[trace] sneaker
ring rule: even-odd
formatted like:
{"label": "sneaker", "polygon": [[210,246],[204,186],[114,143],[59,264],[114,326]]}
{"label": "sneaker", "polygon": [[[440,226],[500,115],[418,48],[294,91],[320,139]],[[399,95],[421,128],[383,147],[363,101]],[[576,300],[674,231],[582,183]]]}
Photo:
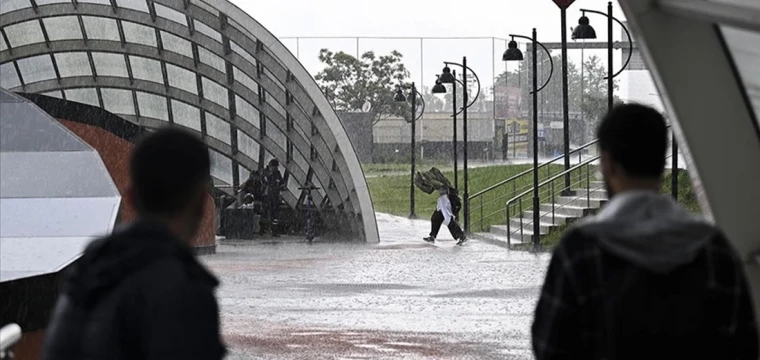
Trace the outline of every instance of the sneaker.
{"label": "sneaker", "polygon": [[464,243],[468,241],[469,240],[465,237],[460,238],[457,242],[456,245],[460,245],[460,246],[464,244]]}
{"label": "sneaker", "polygon": [[429,236],[422,239],[427,242],[434,243],[435,241],[435,237]]}

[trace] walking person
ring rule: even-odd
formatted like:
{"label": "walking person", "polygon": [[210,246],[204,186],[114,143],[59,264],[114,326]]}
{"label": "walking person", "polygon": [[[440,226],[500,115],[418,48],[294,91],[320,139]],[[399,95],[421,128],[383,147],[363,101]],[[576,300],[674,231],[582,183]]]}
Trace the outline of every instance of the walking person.
{"label": "walking person", "polygon": [[[439,196],[436,209],[431,218],[431,231],[429,236],[422,240],[434,243],[442,224],[446,224],[451,234],[457,242],[456,245],[463,245],[467,240],[466,236],[457,222],[456,216],[462,203],[458,201],[458,196],[456,196],[456,190],[441,186],[438,190]],[[454,206],[452,206],[452,193],[454,196]]]}
{"label": "walking person", "polygon": [[207,204],[210,164],[207,147],[191,133],[175,128],[165,128],[149,135],[134,146],[130,163],[130,182],[126,198],[136,209],[139,217],[133,224],[89,245],[68,276],[46,332],[42,360],[197,359],[221,359],[226,353],[220,337],[218,305],[213,292],[219,281],[196,259],[190,243],[198,232]]}
{"label": "walking person", "polygon": [[554,251],[536,310],[532,331],[536,360],[563,359],[758,359],[758,341],[754,313],[742,264],[723,233],[716,227],[692,215],[670,197],[660,193],[669,133],[664,118],[658,111],[641,105],[629,104],[616,107],[603,119],[598,130],[599,147],[601,152],[600,167],[611,200],[597,216],[568,231]]}
{"label": "walking person", "polygon": [[[284,181],[279,169],[279,161],[276,159],[272,159],[264,171],[262,176],[264,192],[263,195],[263,206],[268,225],[271,232],[274,237],[279,237],[279,210],[281,202],[281,192],[284,186]],[[262,235],[264,230],[262,227]]]}

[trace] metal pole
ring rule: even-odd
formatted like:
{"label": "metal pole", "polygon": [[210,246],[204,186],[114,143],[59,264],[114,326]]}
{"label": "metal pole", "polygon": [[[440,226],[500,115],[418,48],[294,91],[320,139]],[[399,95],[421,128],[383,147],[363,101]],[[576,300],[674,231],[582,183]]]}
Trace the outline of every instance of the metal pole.
{"label": "metal pole", "polygon": [[608,111],[611,111],[614,105],[613,103],[614,95],[613,63],[613,9],[612,2],[609,2],[608,5]]}
{"label": "metal pole", "polygon": [[456,71],[453,69],[452,74],[455,80],[452,84],[452,94],[453,102],[452,106],[453,110],[453,143],[454,165],[454,185],[455,189],[459,190],[458,185],[458,155],[457,122],[457,111],[458,111],[456,99],[457,92],[457,88]]}
{"label": "metal pole", "polygon": [[[420,38],[420,52],[421,74],[420,72],[421,79],[421,83],[424,84],[424,38]],[[421,155],[420,153],[421,160],[424,160],[424,121],[424,113],[420,116],[421,126],[421,132],[420,136],[421,148]]]}
{"label": "metal pole", "polygon": [[674,131],[672,134],[672,165],[671,174],[672,180],[671,187],[672,187],[671,191],[673,198],[677,201],[679,196],[678,191],[678,178],[679,174],[678,161],[678,150],[676,136]]}
{"label": "metal pole", "polygon": [[417,90],[414,82],[413,81],[411,92],[411,131],[411,165],[410,188],[410,212],[409,219],[416,219],[415,208],[415,189],[414,182],[416,159],[416,144],[415,140],[416,136],[416,100]]}
{"label": "metal pole", "polygon": [[564,146],[564,152],[565,156],[564,161],[566,174],[565,175],[565,188],[563,192],[564,196],[571,195],[570,185],[571,186],[569,167],[570,169],[570,146],[569,123],[569,100],[568,77],[568,66],[567,43],[567,16],[565,8],[561,8],[562,44],[562,86],[563,108],[563,124]]}
{"label": "metal pole", "polygon": [[468,95],[468,83],[467,76],[468,72],[467,63],[467,58],[463,56],[463,82],[464,86],[463,97],[463,104],[464,108],[463,115],[463,141],[464,145],[463,154],[464,157],[463,162],[464,170],[463,168],[464,184],[464,196],[465,202],[464,207],[464,217],[465,233],[469,234],[470,230],[469,217],[470,219],[469,210],[470,206],[469,202],[468,173],[468,106],[469,102]]}
{"label": "metal pole", "polygon": [[538,95],[537,91],[538,87],[538,78],[537,69],[538,60],[537,49],[537,30],[534,28],[532,33],[533,39],[532,58],[533,56],[533,128],[533,249],[537,252],[540,248],[540,207],[538,181]]}

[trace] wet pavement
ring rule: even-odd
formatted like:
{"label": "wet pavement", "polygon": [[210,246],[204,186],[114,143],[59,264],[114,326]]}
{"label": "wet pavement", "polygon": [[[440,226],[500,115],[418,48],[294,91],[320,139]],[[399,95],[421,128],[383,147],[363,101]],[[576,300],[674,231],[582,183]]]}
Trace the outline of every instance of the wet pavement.
{"label": "wet pavement", "polygon": [[429,244],[419,240],[429,232],[429,221],[414,221],[382,214],[377,214],[382,242],[378,244],[317,243],[310,245],[297,241],[243,246],[219,245],[217,255],[203,257],[204,261],[223,283],[217,294],[220,302],[224,337],[230,351],[229,359],[532,359],[529,332],[533,311],[549,258],[548,254],[537,255],[505,249],[474,240],[458,248],[444,227],[439,243]]}

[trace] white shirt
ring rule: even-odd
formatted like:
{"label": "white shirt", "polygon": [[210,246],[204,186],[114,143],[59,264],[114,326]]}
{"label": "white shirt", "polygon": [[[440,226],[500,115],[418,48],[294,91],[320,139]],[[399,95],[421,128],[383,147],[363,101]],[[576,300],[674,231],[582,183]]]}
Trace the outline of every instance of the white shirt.
{"label": "white shirt", "polygon": [[447,227],[454,216],[451,204],[448,195],[443,195],[439,197],[437,204],[437,211],[441,211],[444,217],[444,223]]}

